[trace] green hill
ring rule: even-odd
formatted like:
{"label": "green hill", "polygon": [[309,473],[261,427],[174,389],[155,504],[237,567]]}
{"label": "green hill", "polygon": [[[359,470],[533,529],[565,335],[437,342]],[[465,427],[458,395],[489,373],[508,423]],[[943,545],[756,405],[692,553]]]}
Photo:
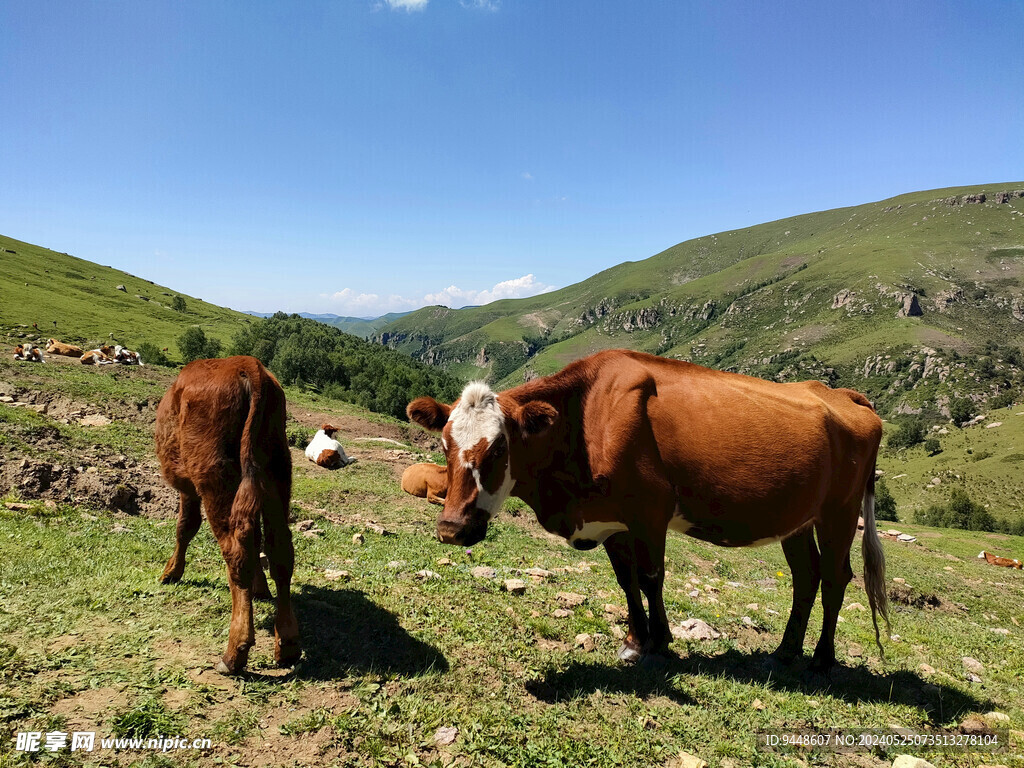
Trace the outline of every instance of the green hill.
{"label": "green hill", "polygon": [[[11,330],[23,325],[29,328],[20,330],[44,341],[51,336],[65,342],[91,346],[111,338],[132,349],[145,341],[169,349],[171,358],[179,357],[175,339],[189,326],[199,326],[207,334],[228,344],[238,329],[255,320],[242,313],[220,307],[158,285],[141,277],[0,235],[0,330]],[[175,296],[181,296],[185,303],[185,312],[176,311],[171,307]]]}
{"label": "green hill", "polygon": [[869,204],[814,213],[686,241],[641,262],[626,262],[564,289],[528,299],[507,300],[472,309],[423,308],[384,327],[375,340],[419,358],[506,386],[555,371],[573,359],[607,347],[628,347],[776,379],[820,377],[865,389],[888,410],[916,410],[926,402],[962,394],[983,400],[1007,387],[976,380],[974,368],[958,356],[994,352],[996,368],[1012,380],[1020,366],[998,363],[1000,349],[1024,333],[1024,181],[919,192]]}

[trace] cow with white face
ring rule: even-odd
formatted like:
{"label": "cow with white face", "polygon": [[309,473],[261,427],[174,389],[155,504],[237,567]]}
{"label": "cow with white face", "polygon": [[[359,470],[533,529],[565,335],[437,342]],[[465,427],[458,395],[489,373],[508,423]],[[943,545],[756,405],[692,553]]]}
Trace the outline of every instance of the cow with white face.
{"label": "cow with white face", "polygon": [[511,446],[548,427],[557,414],[553,408],[541,402],[532,402],[522,406],[511,402],[512,413],[507,413],[497,395],[483,382],[473,382],[466,386],[459,400],[450,406],[425,397],[412,401],[406,410],[410,418],[429,429],[441,432],[442,445],[447,457],[448,491],[437,527],[438,536],[444,544],[473,545],[485,537],[489,521],[500,509],[514,488]]}

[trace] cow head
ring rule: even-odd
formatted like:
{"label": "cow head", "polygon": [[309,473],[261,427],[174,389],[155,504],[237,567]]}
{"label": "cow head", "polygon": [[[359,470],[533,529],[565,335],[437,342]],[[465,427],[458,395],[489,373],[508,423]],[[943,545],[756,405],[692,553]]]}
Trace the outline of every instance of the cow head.
{"label": "cow head", "polygon": [[322,424],[321,429],[325,434],[328,438],[334,439],[335,434],[339,429],[330,424]]}
{"label": "cow head", "polygon": [[490,519],[498,512],[515,485],[512,454],[523,440],[546,430],[557,417],[557,411],[544,401],[531,401],[521,404],[510,400],[505,404],[484,382],[473,382],[466,386],[459,400],[453,405],[442,404],[427,396],[413,401],[407,407],[408,418],[429,430],[441,432],[441,439],[447,462],[448,488],[444,506],[437,525],[438,536],[443,543],[471,545],[485,538]]}

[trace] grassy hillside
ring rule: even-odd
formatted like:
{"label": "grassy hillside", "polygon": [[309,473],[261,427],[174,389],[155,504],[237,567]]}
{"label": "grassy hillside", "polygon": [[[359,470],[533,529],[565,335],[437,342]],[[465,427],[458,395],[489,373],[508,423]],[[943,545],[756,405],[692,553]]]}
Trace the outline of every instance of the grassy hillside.
{"label": "grassy hillside", "polygon": [[[624,666],[613,658],[624,626],[624,599],[603,553],[579,553],[543,533],[523,506],[511,502],[472,551],[441,545],[433,534],[437,508],[400,493],[399,475],[407,463],[437,458],[435,440],[417,428],[289,387],[289,434],[295,437],[293,518],[313,523],[313,531],[294,529],[296,561],[293,595],[306,655],[294,671],[273,666],[272,603],[255,603],[256,642],[247,676],[226,679],[211,670],[225,643],[231,603],[221,554],[205,525],[191,546],[183,582],[165,587],[156,582],[173,545],[175,494],[162,491],[151,449],[154,404],[174,374],[164,369],[91,369],[80,366],[20,366],[0,358],[0,388],[14,401],[0,406],[0,765],[274,766],[279,765],[683,768],[681,753],[705,760],[710,768],[817,766],[890,767],[898,750],[771,752],[755,746],[754,733],[833,728],[964,729],[993,712],[1008,717],[1016,746],[1007,754],[921,754],[937,766],[1020,765],[1024,692],[1024,575],[977,562],[978,550],[1024,558],[1024,538],[898,525],[919,538],[909,545],[885,539],[895,635],[879,659],[859,578],[848,588],[837,634],[838,667],[828,681],[807,674],[808,657],[792,669],[773,668],[766,659],[785,631],[792,583],[780,546],[722,550],[676,534],[669,537],[666,582],[667,614],[673,626],[696,616],[725,634],[715,641],[674,641],[678,658],[659,671]],[[315,466],[301,456],[302,437],[325,419],[342,425],[343,443],[361,461],[335,473]],[[17,753],[15,735],[27,731],[97,732],[96,752]],[[210,738],[210,748],[163,755],[143,750],[102,751],[98,741],[106,736]],[[116,506],[126,486],[138,494],[139,509],[128,514]],[[515,576],[528,582],[522,596],[501,590],[503,580]],[[818,639],[820,606],[811,615],[807,653]],[[107,417],[109,425],[83,426],[75,413]],[[862,570],[858,545],[851,554],[854,572]],[[964,656],[981,663],[978,673],[965,668]]]}
{"label": "grassy hillside", "polygon": [[[404,316],[407,312],[388,313],[375,318],[364,318],[331,314],[316,314],[303,312],[298,314],[302,317],[315,320],[320,323],[334,327],[344,332],[363,338],[369,338],[375,334],[382,328]],[[245,312],[248,314],[264,318],[270,317],[275,313],[257,312]]]}
{"label": "grassy hillside", "polygon": [[[953,392],[985,399],[993,388],[974,381],[974,369],[956,369],[954,356],[981,353],[987,344],[1019,343],[1024,323],[1024,181],[1001,184],[925,191],[859,206],[809,214],[684,242],[644,261],[624,263],[559,291],[523,300],[507,300],[472,309],[424,308],[386,326],[376,339],[417,357],[508,385],[555,371],[579,356],[607,347],[629,347],[773,378],[824,377],[867,390],[887,408],[920,407],[921,401]],[[932,357],[929,373],[938,384],[909,382],[903,359]],[[875,363],[865,376],[865,365],[881,354],[881,371]],[[912,316],[896,317],[906,302]],[[1020,366],[1006,369],[1012,379]]]}
{"label": "grassy hillside", "polygon": [[[211,304],[127,273],[0,235],[0,331],[10,331],[24,325],[21,331],[44,340],[53,336],[65,342],[91,346],[112,339],[131,349],[147,341],[161,348],[168,347],[172,358],[179,357],[175,339],[189,326],[200,326],[205,333],[228,344],[237,329],[254,320],[247,315]],[[179,312],[171,308],[176,294],[185,300],[185,312]]]}

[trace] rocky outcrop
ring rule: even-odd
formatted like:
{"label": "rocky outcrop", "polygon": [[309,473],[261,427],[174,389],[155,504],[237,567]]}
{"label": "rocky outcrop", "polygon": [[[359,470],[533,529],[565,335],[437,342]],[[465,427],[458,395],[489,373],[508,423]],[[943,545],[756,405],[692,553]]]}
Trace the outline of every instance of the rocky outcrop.
{"label": "rocky outcrop", "polygon": [[606,320],[605,329],[609,331],[620,330],[627,332],[650,329],[660,324],[662,320],[658,307],[651,306],[640,309],[620,312],[613,315]]}
{"label": "rocky outcrop", "polygon": [[985,193],[979,193],[975,194],[965,195],[963,199],[963,204],[978,204],[985,203],[987,198]]}
{"label": "rocky outcrop", "polygon": [[1024,299],[1018,297],[1013,299],[1010,306],[1012,316],[1016,321],[1024,322]]}
{"label": "rocky outcrop", "polygon": [[921,316],[923,313],[920,306],[917,294],[913,293],[897,293],[896,297],[900,307],[896,314],[897,318]]}
{"label": "rocky outcrop", "polygon": [[831,309],[839,309],[851,303],[856,295],[852,290],[846,289],[841,289],[834,297]]}
{"label": "rocky outcrop", "polygon": [[489,358],[487,357],[485,347],[481,347],[474,360],[474,365],[481,368],[487,366],[489,362]]}
{"label": "rocky outcrop", "polygon": [[950,289],[937,293],[934,299],[935,309],[940,312],[946,312],[951,304],[962,302],[965,297],[963,289],[958,286],[952,286]]}

